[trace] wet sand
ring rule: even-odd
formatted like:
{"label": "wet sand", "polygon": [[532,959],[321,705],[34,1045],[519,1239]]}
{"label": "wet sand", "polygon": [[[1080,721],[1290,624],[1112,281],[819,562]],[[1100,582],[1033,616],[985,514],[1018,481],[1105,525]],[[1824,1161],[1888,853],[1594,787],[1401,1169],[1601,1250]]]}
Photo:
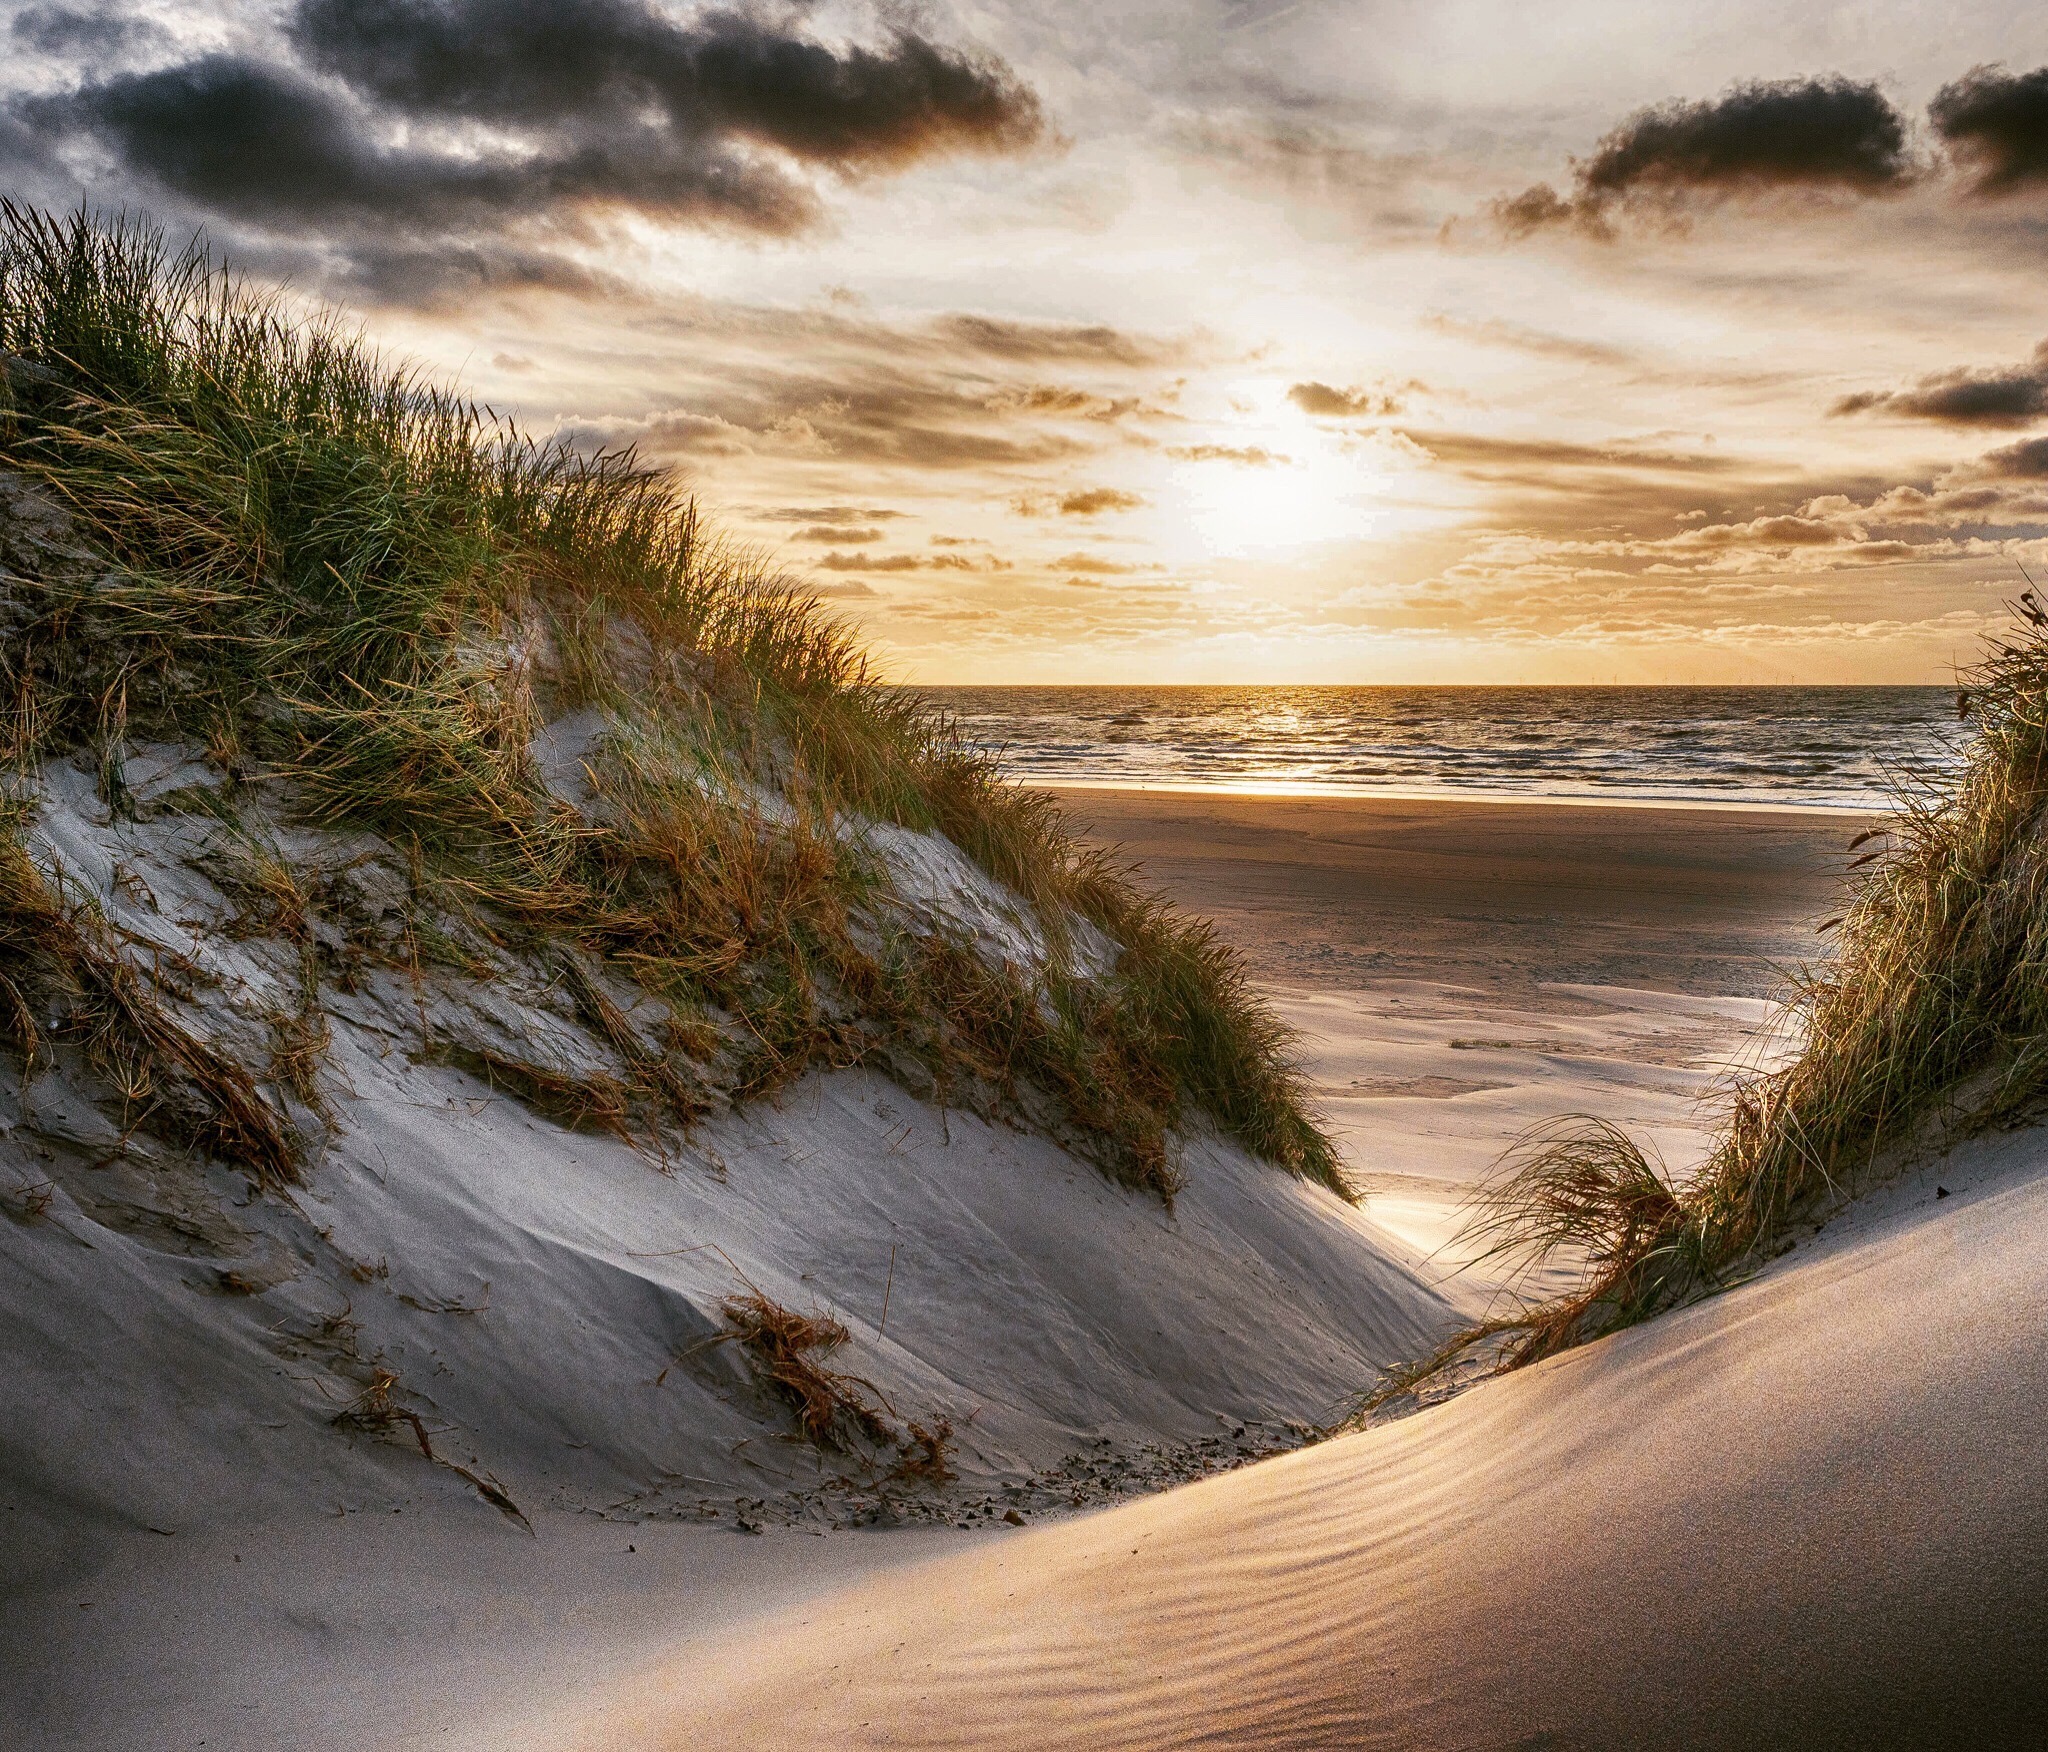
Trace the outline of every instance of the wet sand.
{"label": "wet sand", "polygon": [[1357,798],[1297,798],[1073,788],[1061,797],[1091,839],[1136,863],[1143,881],[1217,924],[1297,1031],[1315,1099],[1374,1218],[1429,1258],[1437,1289],[1480,1311],[1501,1288],[1457,1242],[1472,1191],[1526,1129],[1568,1115],[1593,1114],[1623,1126],[1681,1175],[1703,1157],[1719,1119],[1730,1074],[1768,1062],[1790,1044],[1777,1008],[1791,970],[1821,947],[1815,927],[1839,907],[1850,839],[1872,819],[1838,812]]}
{"label": "wet sand", "polygon": [[1345,989],[1383,978],[1422,978],[1524,995],[1548,981],[1765,998],[1780,988],[1779,970],[1812,954],[1849,859],[1847,843],[1871,818],[1847,813],[1356,798],[1292,798],[1075,788],[1059,796],[1092,842],[1120,847],[1150,885],[1213,920],[1265,981]]}

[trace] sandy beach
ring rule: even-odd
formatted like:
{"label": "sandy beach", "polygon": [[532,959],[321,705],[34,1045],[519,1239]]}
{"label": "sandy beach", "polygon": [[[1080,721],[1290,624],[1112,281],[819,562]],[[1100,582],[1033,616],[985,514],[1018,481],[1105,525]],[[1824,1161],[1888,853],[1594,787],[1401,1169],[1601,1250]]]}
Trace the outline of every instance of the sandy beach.
{"label": "sandy beach", "polygon": [[[2038,1668],[2040,1512],[2038,1278],[2026,1261],[2046,1206],[2037,1133],[1980,1143],[1896,1182],[1749,1285],[1671,1318],[1473,1391],[1431,1412],[820,1602],[669,1663],[606,1708],[560,1718],[563,1743],[591,1749],[819,1743],[865,1747],[1623,1748],[1649,1746],[2026,1746],[2047,1707]],[[1754,1051],[1774,961],[1805,950],[1852,826],[1790,816],[1102,795],[1084,800],[1099,833],[1141,852],[1154,883],[1213,914],[1269,975],[1309,1041],[1310,1061],[1383,1221],[1434,1234],[1490,1150],[1528,1121],[1574,1107],[1650,1125],[1674,1156],[1701,1141],[1698,1100],[1728,1057]],[[1550,1037],[1474,1049],[1459,1031]]]}
{"label": "sandy beach", "polygon": [[[175,1733],[218,1747],[341,1744],[357,1747],[786,1744],[782,1710],[727,1653],[694,1655],[740,1633],[771,1666],[850,1674],[871,1656],[845,1625],[894,1622],[899,1601],[924,1601],[898,1639],[929,1647],[919,1670],[967,1682],[942,1651],[958,1627],[1002,1624],[986,1580],[1025,1562],[1079,1622],[1099,1623],[1098,1569],[1062,1567],[1129,1517],[1135,1530],[1111,1592],[1161,1614],[1200,1558],[1193,1514],[1205,1540],[1270,1546],[1274,1610],[1296,1561],[1322,1576],[1315,1613],[1334,1612],[1345,1572],[1309,1549],[1327,1536],[1359,1562],[1388,1544],[1413,1553],[1402,1589],[1432,1598],[1428,1529],[1403,1521],[1414,1480],[1500,1464],[1506,1401],[1490,1388],[1452,1423],[1436,1419],[1324,1449],[1048,1531],[775,1531],[750,1539],[631,1507],[609,1518],[540,1514],[533,1542],[470,1501],[406,1498],[405,1520],[292,1519],[174,1539],[97,1530],[63,1559],[61,1531],[38,1528],[6,1616],[16,1697],[50,1747],[156,1746]],[[1361,1222],[1454,1308],[1484,1309],[1495,1288],[1449,1245],[1461,1203],[1507,1141],[1531,1122],[1592,1111],[1636,1125],[1681,1165],[1703,1146],[1711,1095],[1727,1065],[1769,1049],[1771,966],[1807,948],[1851,824],[1795,814],[1099,794],[1073,798],[1092,831],[1141,859],[1148,880],[1208,917],[1244,951],[1303,1040],[1307,1068],[1366,1201]],[[1181,1745],[1189,1701],[1180,1693],[1109,1738],[1092,1716],[1035,1743]],[[895,1727],[872,1744],[1007,1744],[985,1713],[956,1737]],[[930,1561],[948,1565],[895,1593],[833,1595],[874,1571]],[[1341,1503],[1362,1520],[1341,1536],[1300,1514]],[[820,1744],[871,1743],[835,1713]],[[1012,1673],[1019,1708],[1039,1706],[1029,1664]],[[714,1732],[675,1725],[713,1707],[734,1710]],[[1467,1486],[1437,1478],[1421,1496],[1470,1503]],[[1324,1743],[1290,1729],[1255,1744]],[[1042,1497],[1024,1499],[1032,1520],[1059,1517]],[[1059,1634],[1057,1616],[1037,1615],[1030,1636]],[[1419,1441],[1433,1458],[1396,1459]]]}
{"label": "sandy beach", "polygon": [[1142,880],[1207,919],[1240,951],[1301,1037],[1317,1094],[1374,1216],[1426,1254],[1447,1295],[1483,1307],[1495,1286],[1453,1244],[1469,1191],[1527,1126],[1585,1112],[1628,1126],[1681,1172],[1699,1157],[1727,1071],[1761,1063],[1787,1044],[1774,1033],[1772,997],[1820,942],[1815,931],[1837,904],[1850,841],[1872,818],[1843,812],[1146,792],[1074,787],[1059,795],[1092,840],[1136,862]]}
{"label": "sandy beach", "polygon": [[2029,1752],[2048,1747],[2048,885],[2048,10],[2038,6],[1448,6],[730,3],[726,0],[15,0],[0,74],[0,1752]]}
{"label": "sandy beach", "polygon": [[1070,787],[1057,795],[1091,840],[1121,849],[1148,882],[1215,923],[1268,983],[1348,990],[1370,980],[1419,977],[1503,995],[1563,982],[1703,994],[1766,997],[1778,987],[1777,969],[1810,956],[1848,860],[1847,843],[1870,819],[1847,812],[1352,797],[1288,797]]}

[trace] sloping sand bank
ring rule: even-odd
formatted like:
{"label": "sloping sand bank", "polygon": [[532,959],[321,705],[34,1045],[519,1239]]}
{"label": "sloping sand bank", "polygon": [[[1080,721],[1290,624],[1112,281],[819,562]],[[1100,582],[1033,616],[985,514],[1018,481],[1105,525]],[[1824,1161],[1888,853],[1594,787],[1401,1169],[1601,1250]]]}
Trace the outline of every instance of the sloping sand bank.
{"label": "sloping sand bank", "polygon": [[1398,1423],[872,1585],[750,1631],[742,1643],[686,1648],[603,1716],[550,1724],[498,1743],[593,1747],[1512,1747],[2038,1745],[2048,1706],[2048,1425],[2048,1140],[2036,1132],[1969,1147],[1938,1168],[1953,1196],[1936,1202],[1932,1171],[1907,1179],[1746,1287]]}

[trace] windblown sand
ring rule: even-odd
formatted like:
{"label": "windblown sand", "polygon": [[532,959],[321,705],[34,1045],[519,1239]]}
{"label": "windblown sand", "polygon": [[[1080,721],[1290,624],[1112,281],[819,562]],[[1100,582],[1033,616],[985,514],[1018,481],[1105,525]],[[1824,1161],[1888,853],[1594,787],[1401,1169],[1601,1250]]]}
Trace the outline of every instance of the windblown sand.
{"label": "windblown sand", "polygon": [[[1729,1295],[1412,1417],[1124,1506],[1023,1527],[765,1534],[541,1512],[533,1540],[484,1507],[443,1493],[381,1518],[275,1514],[184,1535],[100,1530],[67,1553],[60,1523],[39,1521],[0,1613],[0,1693],[36,1745],[79,1747],[1275,1746],[2020,1745],[2042,1717],[2048,1352],[2038,1260],[2048,1239],[2048,1151],[2021,1133],[1912,1176]],[[1369,1221],[1453,1304],[1483,1307],[1496,1287],[1448,1246],[1458,1201],[1516,1131],[1564,1111],[1594,1111],[1647,1133],[1679,1167],[1699,1153],[1725,1067],[1785,1049],[1764,994],[1812,945],[1855,820],[1786,814],[1090,795],[1077,808],[1245,949],[1307,1038],[1311,1068],[1368,1195]]]}
{"label": "windblown sand", "polygon": [[758,1746],[1043,1748],[1811,1748],[2038,1746],[2048,1714],[2048,1583],[2039,1560],[2048,1540],[2048,1300],[2038,1263],[2048,1239],[2048,1156],[2037,1133],[1966,1148],[1939,1169],[1916,1174],[1752,1285],[1402,1420],[1172,1493],[873,1583],[673,1658],[598,1711],[573,1710],[532,1743],[584,1748]]}

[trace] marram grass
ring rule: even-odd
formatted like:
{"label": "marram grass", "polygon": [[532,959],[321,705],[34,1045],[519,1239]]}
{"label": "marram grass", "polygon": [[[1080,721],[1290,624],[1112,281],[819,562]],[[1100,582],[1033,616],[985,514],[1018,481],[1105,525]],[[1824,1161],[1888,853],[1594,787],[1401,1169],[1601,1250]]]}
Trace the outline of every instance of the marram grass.
{"label": "marram grass", "polygon": [[1977,726],[1955,774],[1905,783],[1889,820],[1851,844],[1862,847],[1827,958],[1798,974],[1789,995],[1804,1045],[1788,1064],[1740,1079],[1709,1157],[1697,1173],[1677,1182],[1616,1126],[1589,1120],[1561,1120],[1522,1139],[1481,1196],[1466,1235],[1520,1274],[1562,1259],[1580,1268],[1570,1290],[1478,1324],[1367,1396],[1366,1408],[1410,1392],[1461,1359],[1485,1353],[1506,1368],[1535,1361],[1723,1286],[1755,1268],[1801,1227],[1911,1154],[2035,1113],[2048,1092],[2048,613],[2029,590],[2020,597],[2017,622],[1961,680],[1959,698]]}
{"label": "marram grass", "polygon": [[[559,941],[669,1000],[684,1053],[717,1060],[728,1094],[764,1093],[810,1066],[874,1062],[944,1100],[965,1089],[1041,1118],[1120,1178],[1170,1197],[1178,1179],[1168,1140],[1200,1117],[1284,1169],[1344,1191],[1333,1150],[1307,1107],[1285,1032],[1226,947],[1075,843],[1050,799],[1016,788],[915,695],[882,685],[852,633],[796,582],[714,535],[675,478],[616,451],[591,456],[535,439],[378,353],[342,325],[253,291],[198,247],[176,252],[148,228],[0,204],[0,467],[35,479],[91,546],[93,561],[14,580],[0,656],[0,760],[87,751],[118,809],[122,750],[133,738],[181,738],[313,824],[373,830],[408,855],[416,883],[473,943]],[[1086,918],[1123,946],[1108,978],[994,971],[942,941],[874,928],[876,869],[838,825],[852,813],[940,832],[1035,905],[1056,937]],[[623,1128],[648,1103],[685,1122],[703,1110],[705,1083],[635,1044],[635,1087],[531,1092]],[[602,708],[613,731],[589,766],[600,806],[585,813],[551,794],[532,752],[540,726],[587,705]],[[23,927],[48,946],[71,940],[25,888]],[[289,1054],[317,1049],[317,1018],[300,1016]],[[28,1015],[28,995],[0,985],[10,1015]],[[592,986],[589,1020],[608,1029],[603,993]],[[437,953],[423,915],[415,951]]]}

